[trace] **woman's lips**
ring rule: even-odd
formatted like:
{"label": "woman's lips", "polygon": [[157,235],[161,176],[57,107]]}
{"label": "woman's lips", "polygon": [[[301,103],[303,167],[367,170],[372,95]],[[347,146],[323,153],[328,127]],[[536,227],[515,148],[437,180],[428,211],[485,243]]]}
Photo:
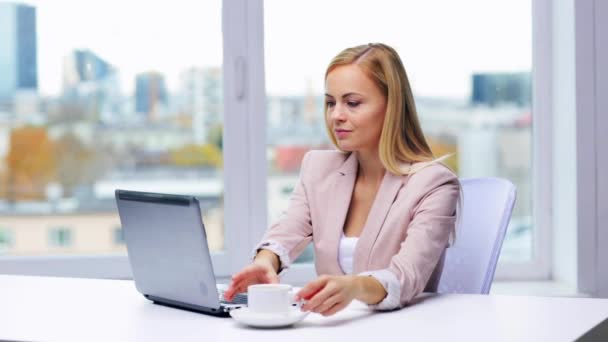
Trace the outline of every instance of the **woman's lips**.
{"label": "woman's lips", "polygon": [[340,129],[335,129],[335,133],[337,137],[337,138],[342,139],[346,138],[352,131],[348,130]]}

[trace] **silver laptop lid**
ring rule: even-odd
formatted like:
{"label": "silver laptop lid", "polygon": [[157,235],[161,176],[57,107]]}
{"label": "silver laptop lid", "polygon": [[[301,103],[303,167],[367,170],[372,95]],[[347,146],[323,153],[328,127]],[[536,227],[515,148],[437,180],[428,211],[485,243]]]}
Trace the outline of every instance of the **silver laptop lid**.
{"label": "silver laptop lid", "polygon": [[115,195],[134,280],[137,288],[142,294],[210,308],[219,308],[220,304],[210,255],[198,200],[192,196],[186,196],[116,190]]}

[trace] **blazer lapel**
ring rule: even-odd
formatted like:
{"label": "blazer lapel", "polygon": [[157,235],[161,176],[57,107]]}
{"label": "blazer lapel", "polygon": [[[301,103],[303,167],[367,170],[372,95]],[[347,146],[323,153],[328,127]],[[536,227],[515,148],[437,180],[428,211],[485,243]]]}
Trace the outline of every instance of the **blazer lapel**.
{"label": "blazer lapel", "polygon": [[330,192],[327,193],[329,208],[325,223],[324,234],[327,238],[326,242],[327,262],[326,266],[330,274],[344,274],[338,262],[338,252],[340,239],[342,234],[346,217],[350,204],[357,174],[358,164],[355,152],[351,153],[334,176],[334,182]]}
{"label": "blazer lapel", "polygon": [[359,238],[354,254],[353,274],[357,274],[361,272],[366,271],[369,264],[369,259],[372,248],[380,232],[390,208],[394,201],[402,185],[402,177],[391,173],[387,171],[384,176],[373,203],[367,218],[365,226]]}

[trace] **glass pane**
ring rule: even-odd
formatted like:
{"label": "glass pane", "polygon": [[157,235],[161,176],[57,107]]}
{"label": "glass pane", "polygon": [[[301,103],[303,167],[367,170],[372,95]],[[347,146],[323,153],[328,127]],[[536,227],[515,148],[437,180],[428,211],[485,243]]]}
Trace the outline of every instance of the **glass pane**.
{"label": "glass pane", "polygon": [[[531,124],[531,2],[524,0],[506,2],[480,0],[452,1],[398,2],[385,0],[375,1],[310,1],[292,2],[265,0],[266,81],[268,92],[268,144],[270,220],[274,220],[288,204],[289,192],[297,179],[298,167],[303,151],[310,149],[330,148],[324,127],[322,108],[325,68],[333,57],[344,48],[374,42],[383,42],[395,48],[401,56],[413,89],[419,115],[425,134],[436,155],[456,154],[446,162],[462,177],[494,176],[510,179],[518,188],[517,202],[501,255],[501,262],[526,261],[532,258]],[[313,256],[309,253],[300,259],[310,261]]]}
{"label": "glass pane", "polygon": [[179,1],[146,3],[115,1],[32,0],[25,2],[0,2],[0,146],[0,253],[7,255],[89,254],[125,253],[125,246],[114,200],[115,188],[145,191],[195,195],[199,197],[211,248],[215,252],[224,249],[223,219],[222,132],[223,123],[221,1]]}

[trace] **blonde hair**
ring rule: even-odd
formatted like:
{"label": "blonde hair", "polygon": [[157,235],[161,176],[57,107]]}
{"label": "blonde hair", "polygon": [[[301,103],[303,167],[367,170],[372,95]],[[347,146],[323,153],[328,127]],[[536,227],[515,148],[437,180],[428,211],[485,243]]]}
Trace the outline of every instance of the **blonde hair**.
{"label": "blonde hair", "polygon": [[[377,86],[386,97],[387,101],[386,111],[379,144],[379,157],[385,169],[394,174],[401,175],[410,175],[429,165],[441,162],[454,154],[449,154],[436,158],[425,138],[419,121],[410,84],[405,69],[399,56],[395,50],[389,46],[379,43],[370,44],[347,48],[334,57],[327,68],[325,75],[326,80],[331,71],[340,66],[349,65],[357,65]],[[456,239],[456,227],[460,225],[463,196],[462,187],[457,178],[459,194],[456,205],[456,221],[454,229],[450,235],[448,245],[453,245]],[[340,150],[329,121],[326,117],[326,127],[333,144]],[[328,112],[328,106],[325,102],[324,111],[326,116]],[[412,168],[412,163],[419,163]]]}
{"label": "blonde hair", "polygon": [[[405,69],[397,52],[389,46],[379,43],[372,43],[345,49],[332,59],[325,74],[325,78],[337,67],[347,65],[357,65],[377,86],[386,97],[387,101],[386,111],[379,144],[379,157],[385,169],[394,174],[400,175],[411,174],[432,163],[441,161],[451,155],[448,155],[436,159],[431,150],[424,136],[419,122],[412,92]],[[330,122],[326,119],[326,126],[329,136],[336,148],[340,149],[332,130]],[[404,163],[416,163],[418,162],[427,162],[415,168],[405,167]],[[328,113],[327,102],[324,107],[324,114]]]}

